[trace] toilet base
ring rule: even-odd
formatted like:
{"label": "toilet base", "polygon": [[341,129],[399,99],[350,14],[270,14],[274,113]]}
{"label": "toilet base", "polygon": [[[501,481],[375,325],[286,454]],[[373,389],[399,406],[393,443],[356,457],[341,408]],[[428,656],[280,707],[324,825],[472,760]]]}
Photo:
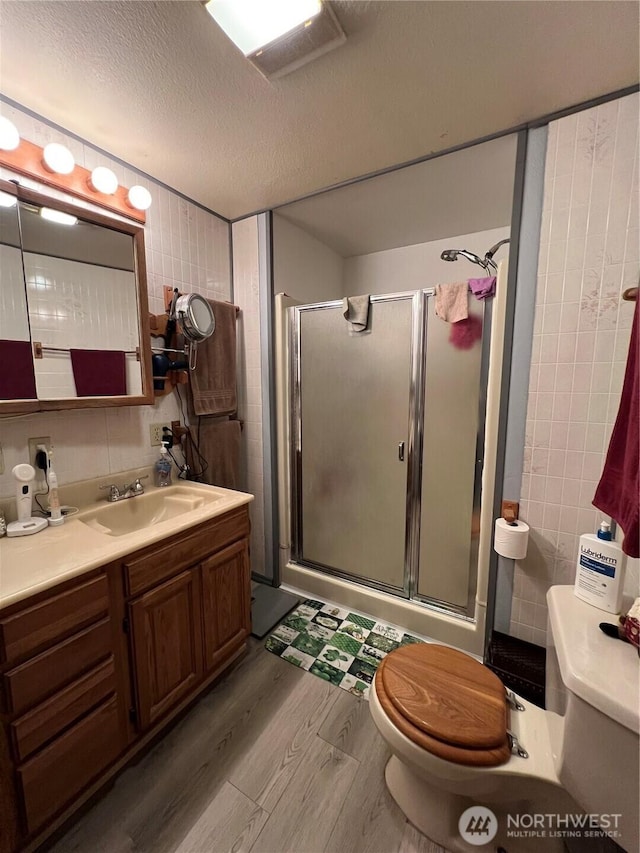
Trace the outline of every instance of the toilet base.
{"label": "toilet base", "polygon": [[[468,797],[452,794],[426,782],[424,778],[414,772],[393,754],[386,765],[385,778],[388,790],[399,807],[411,823],[431,840],[452,853],[471,853],[479,851],[494,853],[501,847],[508,853],[540,853],[540,848],[543,844],[545,853],[564,853],[565,848],[562,840],[558,838],[515,838],[507,836],[507,819],[508,809],[503,809],[495,803],[483,803]],[[459,818],[468,807],[486,805],[497,816],[498,832],[491,842],[480,846],[468,844],[461,836],[458,827]]]}

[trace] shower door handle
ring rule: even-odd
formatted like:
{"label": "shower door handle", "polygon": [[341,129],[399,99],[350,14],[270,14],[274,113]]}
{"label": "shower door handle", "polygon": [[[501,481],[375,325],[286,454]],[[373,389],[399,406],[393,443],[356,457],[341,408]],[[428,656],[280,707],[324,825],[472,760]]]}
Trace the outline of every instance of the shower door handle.
{"label": "shower door handle", "polygon": [[398,457],[399,461],[403,462],[405,457],[405,442],[403,441],[399,443],[398,448]]}

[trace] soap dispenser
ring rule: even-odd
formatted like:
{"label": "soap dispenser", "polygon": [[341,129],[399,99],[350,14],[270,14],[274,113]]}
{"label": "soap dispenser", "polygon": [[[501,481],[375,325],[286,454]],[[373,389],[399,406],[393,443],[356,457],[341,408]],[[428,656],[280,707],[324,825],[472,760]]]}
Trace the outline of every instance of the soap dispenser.
{"label": "soap dispenser", "polygon": [[162,443],[160,450],[160,456],[155,465],[155,484],[159,487],[165,487],[171,485],[171,461],[166,446]]}

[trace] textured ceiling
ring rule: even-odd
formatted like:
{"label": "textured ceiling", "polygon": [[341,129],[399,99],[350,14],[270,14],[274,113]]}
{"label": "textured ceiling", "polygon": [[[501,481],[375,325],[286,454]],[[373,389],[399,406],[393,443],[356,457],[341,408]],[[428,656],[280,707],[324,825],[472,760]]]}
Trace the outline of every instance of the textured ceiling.
{"label": "textured ceiling", "polygon": [[638,82],[638,4],[634,2],[480,2],[406,2],[402,0],[339,2],[332,4],[348,37],[346,44],[274,83],[263,79],[221,32],[199,2],[101,2],[49,2],[1,0],[0,5],[0,90],[5,95],[230,218],[286,202],[328,185],[453,146]]}

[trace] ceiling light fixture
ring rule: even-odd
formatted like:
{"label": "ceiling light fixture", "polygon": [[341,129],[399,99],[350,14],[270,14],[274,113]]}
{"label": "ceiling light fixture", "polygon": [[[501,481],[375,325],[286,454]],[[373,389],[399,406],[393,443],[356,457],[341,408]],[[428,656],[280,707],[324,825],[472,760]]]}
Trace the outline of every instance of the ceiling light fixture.
{"label": "ceiling light fixture", "polygon": [[251,64],[268,80],[285,75],[338,46],[346,41],[346,36],[327,0],[208,0],[201,0],[210,14],[225,33],[240,49]]}
{"label": "ceiling light fixture", "polygon": [[0,149],[8,151],[15,150],[18,146],[20,142],[20,137],[17,129],[13,123],[4,116],[0,116]]}
{"label": "ceiling light fixture", "polygon": [[317,16],[322,10],[321,0],[210,0],[206,4],[205,8],[227,35],[240,49],[247,56]]}
{"label": "ceiling light fixture", "polygon": [[73,155],[64,145],[57,143],[51,143],[46,145],[43,151],[43,165],[50,171],[58,174],[67,175],[71,174],[75,166],[75,161]]}
{"label": "ceiling light fixture", "polygon": [[92,170],[89,182],[93,189],[106,195],[111,195],[116,192],[118,185],[117,177],[113,171],[106,167],[102,166],[98,166]]}
{"label": "ceiling light fixture", "polygon": [[0,207],[4,208],[8,208],[12,207],[16,205],[17,201],[16,197],[3,191],[0,191]]}
{"label": "ceiling light fixture", "polygon": [[137,185],[130,188],[127,196],[127,200],[131,207],[141,211],[146,211],[151,206],[152,198],[148,190],[141,186]]}
{"label": "ceiling light fixture", "polygon": [[77,217],[63,212],[61,211],[45,207],[39,208],[41,217],[58,224],[69,225],[75,225],[77,222]]}

